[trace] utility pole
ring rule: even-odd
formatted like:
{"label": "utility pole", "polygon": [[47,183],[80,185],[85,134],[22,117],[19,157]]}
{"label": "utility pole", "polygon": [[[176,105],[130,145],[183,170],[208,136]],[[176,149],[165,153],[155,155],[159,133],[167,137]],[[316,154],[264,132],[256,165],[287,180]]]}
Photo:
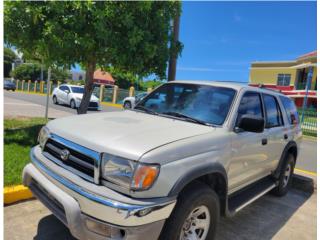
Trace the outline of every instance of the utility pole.
{"label": "utility pole", "polygon": [[[176,77],[176,71],[177,59],[177,55],[175,52],[174,55],[171,51],[169,62],[168,71],[168,81],[174,81]],[[173,40],[171,43],[171,48],[176,45],[179,40],[179,36],[180,20],[180,15],[178,15],[174,18],[173,23]]]}
{"label": "utility pole", "polygon": [[48,113],[49,97],[50,91],[49,93],[50,85],[51,71],[51,67],[49,67],[48,70],[47,85],[47,91],[46,104],[45,115],[45,119],[48,120]]}
{"label": "utility pole", "polygon": [[307,82],[305,91],[306,91],[303,103],[303,106],[301,118],[301,124],[303,124],[304,120],[304,116],[305,108],[307,107],[307,103],[309,90],[311,87],[312,78],[313,74],[313,67],[309,67],[309,69],[307,77]]}

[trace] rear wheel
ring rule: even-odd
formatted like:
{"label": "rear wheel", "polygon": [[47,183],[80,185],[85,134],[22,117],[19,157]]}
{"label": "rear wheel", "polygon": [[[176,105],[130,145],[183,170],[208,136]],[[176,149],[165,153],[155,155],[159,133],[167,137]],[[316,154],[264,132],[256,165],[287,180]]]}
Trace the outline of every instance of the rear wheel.
{"label": "rear wheel", "polygon": [[279,182],[277,187],[273,189],[271,193],[277,196],[282,196],[286,195],[291,185],[293,172],[294,170],[295,162],[295,158],[293,154],[289,153],[286,158],[286,160],[281,170],[280,176],[278,180]]}
{"label": "rear wheel", "polygon": [[70,107],[73,109],[77,108],[76,107],[75,101],[73,98],[70,102]]}
{"label": "rear wheel", "polygon": [[176,205],[169,219],[167,219],[160,237],[161,240],[187,240],[191,239],[204,240],[213,240],[215,237],[216,228],[218,223],[220,212],[219,199],[216,193],[206,185],[200,182],[196,182],[183,191],[179,197]]}
{"label": "rear wheel", "polygon": [[127,100],[124,104],[124,108],[126,109],[130,109],[132,106],[130,102],[128,101]]}

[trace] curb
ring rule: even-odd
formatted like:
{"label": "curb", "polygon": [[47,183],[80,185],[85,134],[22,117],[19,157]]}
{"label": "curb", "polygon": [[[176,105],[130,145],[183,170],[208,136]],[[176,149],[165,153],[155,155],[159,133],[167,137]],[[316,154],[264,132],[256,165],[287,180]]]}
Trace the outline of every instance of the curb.
{"label": "curb", "polygon": [[294,187],[294,188],[311,194],[315,191],[316,187],[316,186],[313,179],[305,176],[294,174],[292,180],[292,187]]}
{"label": "curb", "polygon": [[113,107],[122,108],[124,107],[120,104],[116,104],[107,102],[99,102],[103,105]]}
{"label": "curb", "polygon": [[6,187],[4,189],[4,204],[9,204],[17,202],[23,200],[25,200],[33,198],[33,196],[30,190],[26,187],[22,185],[16,185],[18,186]]}

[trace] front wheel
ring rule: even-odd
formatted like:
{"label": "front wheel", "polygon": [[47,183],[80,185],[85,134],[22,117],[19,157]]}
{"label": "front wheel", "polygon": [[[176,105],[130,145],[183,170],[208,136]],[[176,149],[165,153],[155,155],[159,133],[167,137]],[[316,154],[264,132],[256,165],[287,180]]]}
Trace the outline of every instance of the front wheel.
{"label": "front wheel", "polygon": [[286,195],[291,185],[292,177],[295,165],[295,156],[289,153],[287,156],[286,160],[281,170],[280,176],[278,180],[279,181],[278,186],[271,191],[271,193],[277,196],[282,196]]}
{"label": "front wheel", "polygon": [[197,181],[196,183],[186,188],[179,197],[176,205],[169,219],[167,219],[164,227],[161,233],[160,240],[187,240],[191,239],[204,240],[214,240],[217,226],[220,214],[220,208],[219,199],[216,193],[206,185]]}
{"label": "front wheel", "polygon": [[75,99],[74,101],[73,98],[70,102],[70,107],[73,109],[77,108],[76,107]]}
{"label": "front wheel", "polygon": [[53,98],[53,102],[54,104],[58,104],[57,98],[54,94]]}
{"label": "front wheel", "polygon": [[131,109],[131,107],[132,107],[130,102],[128,101],[125,102],[123,107],[126,109]]}

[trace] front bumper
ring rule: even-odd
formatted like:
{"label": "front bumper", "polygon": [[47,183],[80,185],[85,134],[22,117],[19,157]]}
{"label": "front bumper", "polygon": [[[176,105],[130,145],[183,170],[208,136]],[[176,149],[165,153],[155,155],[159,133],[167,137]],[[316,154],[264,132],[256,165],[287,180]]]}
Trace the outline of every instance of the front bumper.
{"label": "front bumper", "polygon": [[[102,110],[101,105],[99,101],[90,101],[88,107],[88,109],[97,110],[99,111]],[[76,99],[76,107],[79,108],[81,103],[81,100]]]}
{"label": "front bumper", "polygon": [[[157,239],[163,226],[165,219],[169,217],[175,205],[175,201],[163,202],[164,203],[151,204],[147,201],[136,204],[128,203],[128,197],[123,196],[122,201],[114,199],[116,195],[107,197],[98,195],[89,191],[82,187],[55,173],[39,159],[37,159],[34,153],[35,149],[31,151],[32,164],[27,165],[24,169],[23,174],[23,183],[30,188],[34,195],[46,206],[69,228],[73,236],[80,239],[143,239],[147,233],[148,239]],[[87,225],[91,220],[91,223],[103,225],[109,234],[108,237],[98,234]]]}

